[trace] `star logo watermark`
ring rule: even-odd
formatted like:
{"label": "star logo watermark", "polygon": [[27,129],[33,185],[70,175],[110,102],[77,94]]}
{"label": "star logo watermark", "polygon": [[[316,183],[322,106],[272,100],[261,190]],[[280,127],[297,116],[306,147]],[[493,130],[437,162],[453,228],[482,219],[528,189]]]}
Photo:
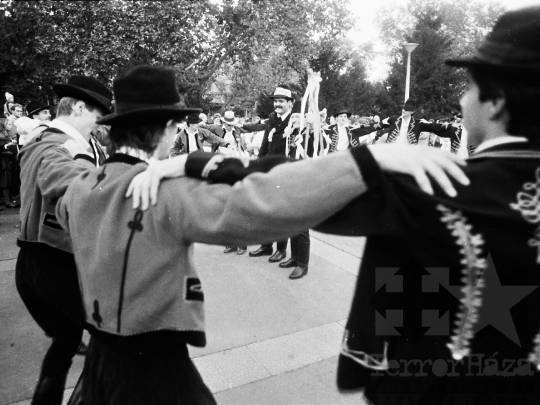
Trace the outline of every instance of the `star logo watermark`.
{"label": "star logo watermark", "polygon": [[[414,341],[426,336],[449,336],[451,328],[449,310],[459,304],[459,300],[464,296],[463,285],[450,285],[450,268],[438,267],[424,267],[412,261],[399,268],[376,268],[375,293],[370,301],[375,309],[375,333],[380,336],[401,336]],[[485,284],[481,291],[481,301],[480,314],[473,333],[478,333],[487,326],[490,325],[516,344],[521,345],[510,311],[513,307],[535,290],[539,286],[522,286],[502,285],[490,253],[486,260],[486,265],[481,275]]]}

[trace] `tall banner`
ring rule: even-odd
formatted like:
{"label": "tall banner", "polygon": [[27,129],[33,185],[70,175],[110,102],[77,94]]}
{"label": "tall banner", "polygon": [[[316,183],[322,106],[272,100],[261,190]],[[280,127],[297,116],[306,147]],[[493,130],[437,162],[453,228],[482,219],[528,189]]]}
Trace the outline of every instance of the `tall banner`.
{"label": "tall banner", "polygon": [[[319,156],[319,151],[323,149],[320,144],[322,144],[320,114],[318,104],[319,90],[322,79],[319,72],[315,72],[311,69],[308,69],[308,84],[304,95],[302,99],[301,107],[300,126],[299,132],[301,133],[305,125],[305,116],[307,112],[313,120],[313,132],[314,136],[313,145],[314,148],[313,157]],[[309,157],[307,153],[308,149],[309,131],[305,137],[303,148],[297,146],[296,154],[296,158],[302,157],[305,158]]]}

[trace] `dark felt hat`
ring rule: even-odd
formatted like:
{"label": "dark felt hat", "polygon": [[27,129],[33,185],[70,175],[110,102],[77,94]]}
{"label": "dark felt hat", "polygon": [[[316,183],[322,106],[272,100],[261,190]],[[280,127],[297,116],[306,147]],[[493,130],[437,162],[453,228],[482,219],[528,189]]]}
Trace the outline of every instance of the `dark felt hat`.
{"label": "dark felt hat", "polygon": [[477,50],[476,55],[467,58],[446,60],[446,64],[457,67],[480,67],[506,71],[521,71],[540,72],[540,6],[535,6],[507,12],[499,18],[491,31]]}
{"label": "dark felt hat", "polygon": [[39,112],[43,110],[50,109],[50,106],[39,101],[30,101],[26,107],[27,113],[29,117],[33,117],[31,116],[39,113]]}
{"label": "dark felt hat", "polygon": [[90,77],[74,75],[70,77],[67,84],[57,84],[52,87],[55,93],[59,98],[70,97],[91,103],[93,105],[98,106],[107,112],[110,113],[112,94],[108,88],[96,79]]}
{"label": "dark felt hat", "polygon": [[336,117],[342,114],[347,114],[347,117],[350,117],[352,114],[350,112],[343,108],[338,108],[333,115],[334,118],[338,118]]}
{"label": "dark felt hat", "polygon": [[149,118],[156,119],[182,119],[192,113],[201,113],[201,109],[187,107],[182,96],[178,92],[174,70],[167,67],[139,66],[130,70],[124,75],[116,78],[113,83],[113,88],[115,99],[115,112],[100,119],[97,123],[110,125],[122,122],[132,122],[141,121]]}
{"label": "dark felt hat", "polygon": [[416,100],[411,98],[408,98],[403,107],[404,110],[407,111],[415,111],[416,109]]}
{"label": "dark felt hat", "polygon": [[197,124],[201,122],[202,122],[202,120],[199,115],[198,113],[192,113],[186,116],[186,123],[193,124]]}
{"label": "dark felt hat", "polygon": [[269,97],[273,99],[280,98],[291,100],[294,100],[294,97],[292,91],[288,85],[281,84],[276,87],[276,88],[273,95]]}

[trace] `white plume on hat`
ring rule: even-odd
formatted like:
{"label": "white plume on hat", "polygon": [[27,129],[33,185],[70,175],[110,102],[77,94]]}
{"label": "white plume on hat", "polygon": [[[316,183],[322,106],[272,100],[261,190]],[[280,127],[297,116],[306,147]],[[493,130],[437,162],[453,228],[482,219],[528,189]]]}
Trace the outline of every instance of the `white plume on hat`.
{"label": "white plume on hat", "polygon": [[8,92],[5,93],[6,100],[10,100],[8,99],[13,98],[13,95]]}

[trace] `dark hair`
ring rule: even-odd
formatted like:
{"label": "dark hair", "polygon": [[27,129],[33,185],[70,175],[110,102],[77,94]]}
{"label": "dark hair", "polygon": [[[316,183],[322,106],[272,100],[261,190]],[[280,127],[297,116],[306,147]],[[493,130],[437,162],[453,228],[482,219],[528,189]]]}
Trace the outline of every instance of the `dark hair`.
{"label": "dark hair", "polygon": [[535,138],[540,137],[540,122],[537,117],[540,107],[540,83],[538,79],[530,80],[530,75],[523,73],[520,75],[506,72],[489,70],[484,68],[476,68],[472,67],[468,69],[472,78],[479,88],[479,100],[482,102],[499,98],[504,97],[506,104],[506,109],[509,115],[509,120],[506,130],[508,134],[530,138]]}
{"label": "dark hair", "polygon": [[156,149],[163,135],[164,130],[169,120],[165,119],[163,120],[139,125],[121,124],[112,124],[109,136],[110,144],[110,150],[114,151],[123,146],[135,148],[142,150],[151,155]]}
{"label": "dark hair", "polygon": [[21,104],[15,103],[11,105],[10,110],[12,113],[15,109],[16,108],[21,108],[21,110],[23,110],[23,106]]}

